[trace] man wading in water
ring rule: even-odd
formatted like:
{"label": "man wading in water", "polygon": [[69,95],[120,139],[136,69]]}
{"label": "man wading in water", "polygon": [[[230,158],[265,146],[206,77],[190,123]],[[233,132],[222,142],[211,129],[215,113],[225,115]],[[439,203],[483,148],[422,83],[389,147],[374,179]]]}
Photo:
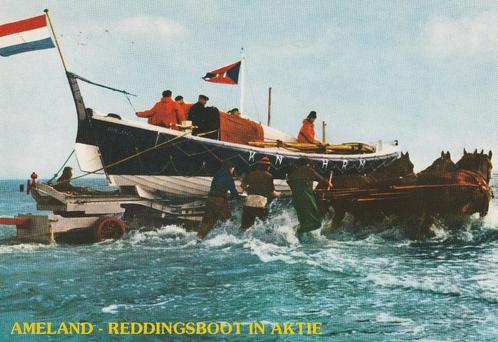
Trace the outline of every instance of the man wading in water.
{"label": "man wading in water", "polygon": [[231,215],[231,211],[228,202],[228,197],[227,192],[230,191],[231,198],[235,198],[239,197],[233,178],[233,174],[235,169],[234,165],[230,162],[224,162],[213,178],[207,200],[205,212],[198,230],[197,237],[202,240],[209,232],[216,223],[220,220],[227,220]]}
{"label": "man wading in water", "polygon": [[305,158],[301,158],[296,161],[296,168],[288,176],[287,182],[292,190],[292,201],[298,217],[299,225],[297,232],[298,236],[302,235],[303,233],[318,229],[321,227],[323,217],[317,203],[313,189],[313,181],[322,182],[330,186],[329,181],[316,172],[312,167],[309,159]]}
{"label": "man wading in water", "polygon": [[255,169],[248,172],[242,180],[241,187],[246,191],[248,195],[243,206],[241,228],[244,231],[251,227],[254,223],[256,218],[263,220],[267,218],[269,210],[269,204],[273,198],[280,196],[280,193],[275,191],[272,174],[268,171],[271,165],[270,159],[265,155],[257,164]]}

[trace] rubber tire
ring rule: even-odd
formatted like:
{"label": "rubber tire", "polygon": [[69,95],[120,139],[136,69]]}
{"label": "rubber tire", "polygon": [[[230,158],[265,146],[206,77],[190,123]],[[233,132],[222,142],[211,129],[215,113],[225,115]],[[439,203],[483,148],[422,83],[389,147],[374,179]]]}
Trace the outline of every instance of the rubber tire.
{"label": "rubber tire", "polygon": [[99,219],[96,223],[94,227],[94,238],[95,242],[99,242],[108,239],[112,239],[117,240],[121,238],[125,232],[125,226],[124,222],[120,219],[116,217],[107,216]]}

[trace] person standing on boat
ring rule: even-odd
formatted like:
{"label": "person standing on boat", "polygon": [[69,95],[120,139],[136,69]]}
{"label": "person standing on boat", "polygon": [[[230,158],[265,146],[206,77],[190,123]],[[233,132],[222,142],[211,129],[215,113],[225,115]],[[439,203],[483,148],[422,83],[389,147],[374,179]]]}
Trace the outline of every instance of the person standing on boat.
{"label": "person standing on boat", "polygon": [[220,220],[224,221],[231,217],[231,212],[228,201],[228,196],[227,192],[230,192],[231,198],[237,198],[239,195],[234,182],[233,175],[235,168],[231,162],[224,162],[213,178],[207,200],[205,212],[203,216],[202,221],[198,229],[197,236],[199,239],[203,239],[209,232],[216,223]]}
{"label": "person standing on boat", "polygon": [[229,112],[228,110],[228,114],[233,115],[239,117],[241,116],[241,114],[238,108],[235,108],[231,109]]}
{"label": "person standing on boat", "polygon": [[269,205],[273,198],[277,197],[281,194],[275,192],[272,173],[268,172],[271,164],[269,157],[264,156],[257,164],[255,169],[247,173],[242,180],[241,187],[247,192],[248,196],[246,197],[242,212],[241,230],[246,230],[254,224],[256,218],[263,220],[267,218],[269,210]]}
{"label": "person standing on boat", "polygon": [[175,128],[178,123],[178,120],[180,109],[177,103],[171,98],[172,94],[171,90],[167,90],[162,93],[162,99],[158,102],[149,110],[141,112],[136,112],[137,117],[147,117],[149,124],[161,126],[171,128]]}
{"label": "person standing on boat", "polygon": [[296,167],[288,176],[287,180],[292,192],[292,202],[297,214],[299,222],[299,226],[297,230],[298,235],[320,228],[322,223],[322,213],[318,207],[315,195],[313,191],[313,181],[322,182],[330,186],[329,181],[316,172],[313,168],[309,159],[305,158],[301,158],[296,161]]}
{"label": "person standing on boat", "polygon": [[188,114],[188,118],[192,123],[193,126],[197,126],[193,130],[193,134],[196,135],[200,133],[205,132],[205,128],[207,125],[206,105],[209,99],[206,95],[199,95],[198,100],[195,104],[192,105],[190,109]]}
{"label": "person standing on boat", "polygon": [[311,144],[321,144],[321,142],[320,141],[315,139],[314,123],[315,119],[316,121],[317,115],[315,111],[311,111],[305,120],[303,120],[303,123],[298,135],[298,142],[300,143]]}
{"label": "person standing on boat", "polygon": [[194,105],[189,103],[185,103],[184,100],[183,96],[180,95],[175,97],[175,101],[178,105],[179,109],[178,117],[178,121],[180,124],[184,121],[187,120],[189,110]]}

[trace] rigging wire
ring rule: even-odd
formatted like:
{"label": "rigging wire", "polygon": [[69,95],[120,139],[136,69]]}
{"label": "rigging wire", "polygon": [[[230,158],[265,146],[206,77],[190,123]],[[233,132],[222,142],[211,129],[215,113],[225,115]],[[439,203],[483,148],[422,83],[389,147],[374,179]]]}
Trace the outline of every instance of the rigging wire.
{"label": "rigging wire", "polygon": [[74,148],[67,158],[63,164],[50,180],[46,183],[48,184],[52,184],[50,183],[57,177],[60,172],[65,166],[74,153],[75,151],[75,149]]}
{"label": "rigging wire", "polygon": [[157,144],[144,150],[109,164],[93,171],[89,172],[87,172],[79,176],[71,178],[70,180],[67,180],[61,183],[67,182],[88,176],[88,175],[95,174],[101,171],[120,164],[124,162],[146,153],[150,151],[154,150],[160,147],[168,144],[185,136],[191,133],[187,131],[182,134],[175,137],[159,144]]}
{"label": "rigging wire", "polygon": [[126,94],[124,94],[124,95],[128,101],[128,102],[132,108],[133,110],[134,115],[137,111],[135,107],[133,105],[128,95]]}

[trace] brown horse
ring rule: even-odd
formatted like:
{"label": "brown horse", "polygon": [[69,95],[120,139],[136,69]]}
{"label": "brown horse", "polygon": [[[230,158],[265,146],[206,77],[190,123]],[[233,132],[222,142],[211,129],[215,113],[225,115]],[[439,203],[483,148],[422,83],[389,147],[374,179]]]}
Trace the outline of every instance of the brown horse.
{"label": "brown horse", "polygon": [[[402,185],[415,184],[416,180],[416,176],[413,171],[414,166],[409,157],[408,151],[406,154],[402,153],[400,157],[387,166],[376,170],[364,176],[340,176],[334,177],[332,181],[334,190],[379,188],[388,187],[394,185]],[[355,203],[349,200],[340,200],[330,203],[334,210],[333,220],[331,228],[340,225],[345,216],[346,212],[350,212],[356,217],[363,217],[369,220],[379,216],[380,212],[377,208],[367,208],[363,210]]]}
{"label": "brown horse", "polygon": [[408,152],[405,154],[401,153],[401,156],[390,164],[384,167],[379,168],[366,175],[358,176],[335,176],[332,180],[334,190],[335,189],[358,188],[362,189],[372,187],[387,185],[411,184],[415,182],[416,177],[413,171],[414,166],[412,162],[410,161]]}
{"label": "brown horse", "polygon": [[474,153],[468,153],[464,148],[464,153],[462,157],[456,164],[456,168],[458,169],[471,171],[476,173],[483,177],[488,185],[491,177],[492,165],[491,161],[492,155],[492,151],[489,151],[486,155],[482,149],[479,154],[475,149]]}
{"label": "brown horse", "polygon": [[448,172],[456,171],[455,163],[451,159],[450,153],[448,152],[441,151],[441,156],[434,161],[431,165],[417,174],[417,180],[420,184],[421,181],[426,182],[426,184],[435,183],[440,177],[444,177]]}

